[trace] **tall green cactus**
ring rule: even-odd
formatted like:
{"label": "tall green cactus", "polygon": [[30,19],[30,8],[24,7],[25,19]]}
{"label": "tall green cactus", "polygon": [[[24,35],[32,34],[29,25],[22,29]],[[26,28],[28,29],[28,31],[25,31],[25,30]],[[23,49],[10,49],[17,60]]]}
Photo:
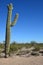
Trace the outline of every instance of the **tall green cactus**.
{"label": "tall green cactus", "polygon": [[11,3],[7,6],[8,10],[8,13],[6,26],[6,31],[5,44],[5,57],[7,57],[9,53],[10,47],[10,27],[14,26],[18,18],[18,13],[16,14],[13,22],[11,22],[11,19],[13,6]]}

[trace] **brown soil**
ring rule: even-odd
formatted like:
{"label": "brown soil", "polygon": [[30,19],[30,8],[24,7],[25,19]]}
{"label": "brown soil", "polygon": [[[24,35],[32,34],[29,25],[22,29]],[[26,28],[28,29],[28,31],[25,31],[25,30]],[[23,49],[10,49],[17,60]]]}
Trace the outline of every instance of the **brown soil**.
{"label": "brown soil", "polygon": [[35,56],[37,57],[33,56],[29,57],[25,57],[13,56],[14,57],[6,58],[0,58],[0,65],[43,65],[43,56]]}

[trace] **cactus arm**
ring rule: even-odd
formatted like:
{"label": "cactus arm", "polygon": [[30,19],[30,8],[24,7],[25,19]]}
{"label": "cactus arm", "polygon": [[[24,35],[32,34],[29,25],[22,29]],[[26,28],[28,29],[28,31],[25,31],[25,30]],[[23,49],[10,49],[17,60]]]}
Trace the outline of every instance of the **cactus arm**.
{"label": "cactus arm", "polygon": [[13,22],[12,21],[10,27],[11,25],[11,27],[15,25],[19,15],[17,12],[16,14]]}

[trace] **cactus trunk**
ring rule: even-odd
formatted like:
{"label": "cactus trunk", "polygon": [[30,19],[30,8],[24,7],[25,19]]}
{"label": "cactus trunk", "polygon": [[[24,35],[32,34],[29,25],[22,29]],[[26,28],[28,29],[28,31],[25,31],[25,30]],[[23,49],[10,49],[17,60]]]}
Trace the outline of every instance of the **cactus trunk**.
{"label": "cactus trunk", "polygon": [[8,13],[6,26],[6,31],[5,44],[5,57],[7,58],[9,54],[10,46],[10,28],[12,25],[13,27],[18,17],[18,15],[15,16],[15,19],[13,23],[11,23],[11,19],[12,11],[13,7],[12,4],[9,4],[8,7]]}

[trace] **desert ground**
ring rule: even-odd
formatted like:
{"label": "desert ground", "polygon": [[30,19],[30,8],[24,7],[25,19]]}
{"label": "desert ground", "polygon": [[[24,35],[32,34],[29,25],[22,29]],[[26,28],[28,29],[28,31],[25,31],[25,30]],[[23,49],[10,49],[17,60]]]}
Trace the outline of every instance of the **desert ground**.
{"label": "desert ground", "polygon": [[4,58],[0,58],[0,65],[43,65],[43,56],[35,56],[25,57],[13,56],[14,57]]}

